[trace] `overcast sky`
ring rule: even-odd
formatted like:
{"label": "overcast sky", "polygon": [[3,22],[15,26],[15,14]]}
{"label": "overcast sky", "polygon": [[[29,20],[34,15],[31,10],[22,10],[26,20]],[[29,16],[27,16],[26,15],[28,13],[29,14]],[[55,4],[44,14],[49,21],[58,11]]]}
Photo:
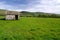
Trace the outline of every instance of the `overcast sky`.
{"label": "overcast sky", "polygon": [[15,10],[16,11],[31,11],[35,12],[35,11],[39,12],[43,12],[54,13],[60,13],[60,0],[0,0],[0,9]]}

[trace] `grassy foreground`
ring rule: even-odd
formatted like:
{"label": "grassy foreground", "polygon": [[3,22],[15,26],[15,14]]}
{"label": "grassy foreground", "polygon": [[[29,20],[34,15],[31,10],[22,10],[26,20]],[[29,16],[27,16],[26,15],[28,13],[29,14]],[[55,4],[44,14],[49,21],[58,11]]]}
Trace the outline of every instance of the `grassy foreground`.
{"label": "grassy foreground", "polygon": [[12,21],[14,20],[9,21],[5,20],[0,20],[0,40],[60,40],[60,18],[41,18],[27,17],[21,17],[20,20],[16,20]]}

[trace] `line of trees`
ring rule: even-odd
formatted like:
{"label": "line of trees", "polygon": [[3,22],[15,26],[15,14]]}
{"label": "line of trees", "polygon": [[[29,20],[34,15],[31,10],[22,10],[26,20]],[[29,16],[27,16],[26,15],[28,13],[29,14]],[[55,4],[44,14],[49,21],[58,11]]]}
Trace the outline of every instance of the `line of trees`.
{"label": "line of trees", "polygon": [[60,18],[60,14],[57,14],[49,13],[37,12],[30,12],[22,11],[21,13],[21,17],[44,17],[49,18],[47,17],[56,18]]}

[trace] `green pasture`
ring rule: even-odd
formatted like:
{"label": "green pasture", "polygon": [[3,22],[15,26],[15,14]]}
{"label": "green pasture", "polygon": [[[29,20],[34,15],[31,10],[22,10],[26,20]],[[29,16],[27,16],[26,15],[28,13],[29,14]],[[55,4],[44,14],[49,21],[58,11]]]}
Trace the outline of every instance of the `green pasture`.
{"label": "green pasture", "polygon": [[1,19],[4,17],[0,17],[0,40],[60,40],[60,18],[44,18],[30,17],[20,17],[20,19],[18,20],[5,20]]}

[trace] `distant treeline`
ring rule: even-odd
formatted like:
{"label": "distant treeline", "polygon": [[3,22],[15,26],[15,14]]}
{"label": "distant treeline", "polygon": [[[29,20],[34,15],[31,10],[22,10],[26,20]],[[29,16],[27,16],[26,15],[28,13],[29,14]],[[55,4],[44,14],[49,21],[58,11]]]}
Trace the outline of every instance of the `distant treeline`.
{"label": "distant treeline", "polygon": [[21,13],[21,17],[44,17],[49,18],[47,17],[54,18],[60,18],[60,14],[49,13],[39,12],[32,12],[22,11]]}

